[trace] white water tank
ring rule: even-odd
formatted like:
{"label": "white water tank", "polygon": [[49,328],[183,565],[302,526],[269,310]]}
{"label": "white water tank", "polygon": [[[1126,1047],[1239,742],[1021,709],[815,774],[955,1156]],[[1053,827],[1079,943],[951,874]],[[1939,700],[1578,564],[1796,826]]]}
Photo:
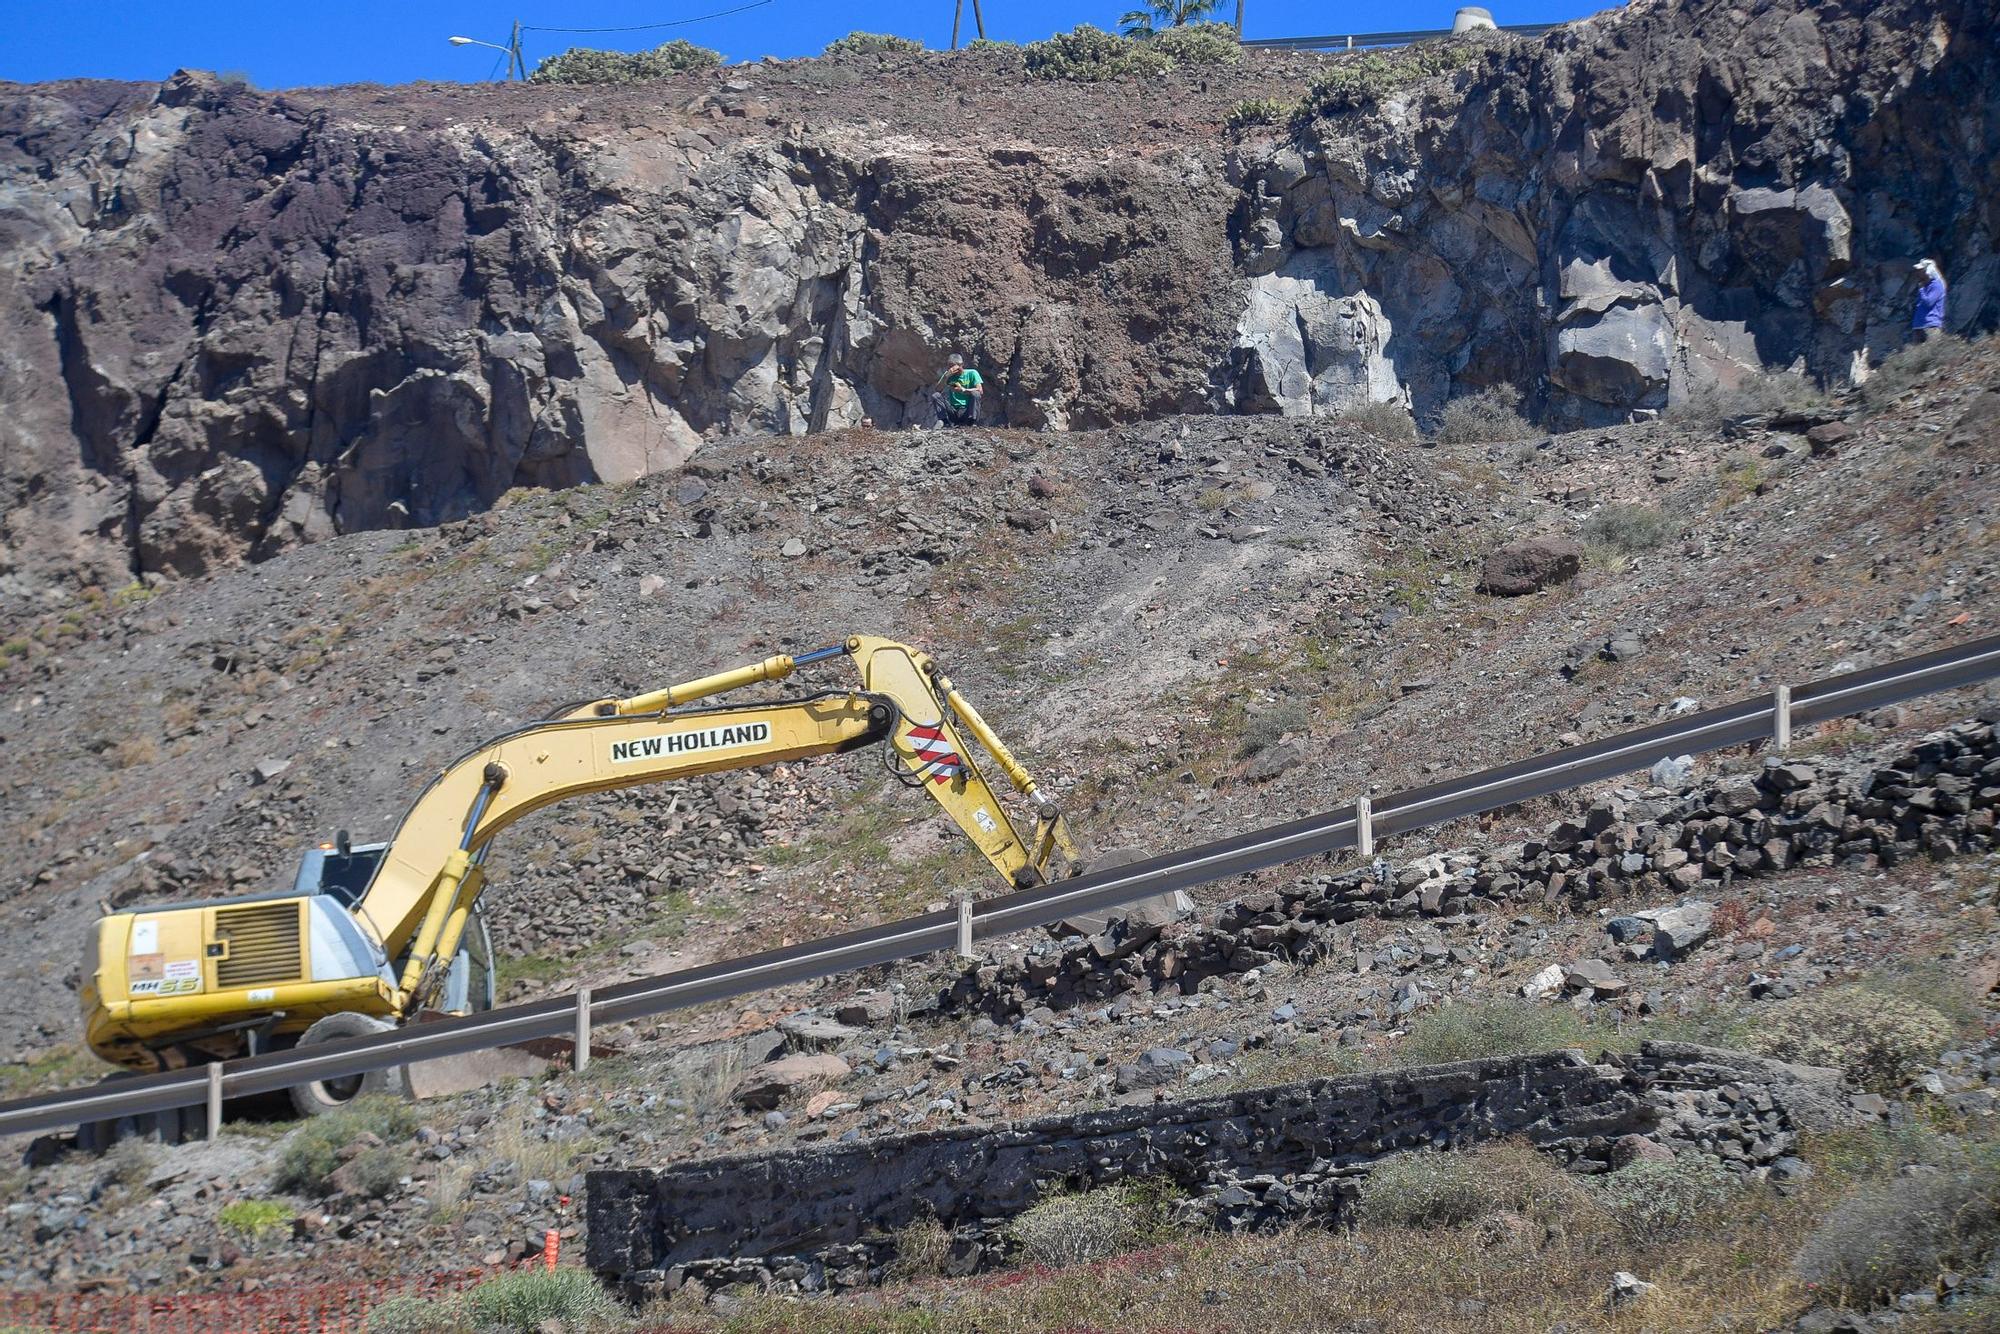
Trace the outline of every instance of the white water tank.
{"label": "white water tank", "polygon": [[1455,13],[1452,31],[1454,36],[1481,29],[1490,30],[1495,29],[1496,25],[1490,11],[1484,7],[1469,6],[1459,8]]}

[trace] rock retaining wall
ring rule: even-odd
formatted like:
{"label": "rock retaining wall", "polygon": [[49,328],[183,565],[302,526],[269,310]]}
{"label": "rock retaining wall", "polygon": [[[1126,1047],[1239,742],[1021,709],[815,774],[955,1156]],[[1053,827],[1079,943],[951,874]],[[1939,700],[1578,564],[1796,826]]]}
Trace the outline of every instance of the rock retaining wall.
{"label": "rock retaining wall", "polygon": [[637,1296],[671,1290],[691,1281],[712,1286],[745,1281],[811,1291],[877,1282],[896,1249],[895,1230],[933,1218],[952,1231],[952,1269],[966,1273],[1008,1258],[1005,1224],[1049,1190],[1083,1190],[1143,1180],[1165,1181],[1187,1196],[1188,1219],[1232,1230],[1340,1220],[1372,1162],[1398,1151],[1463,1146],[1518,1136],[1582,1172],[1603,1172],[1628,1160],[1638,1135],[1658,1145],[1716,1156],[1746,1176],[1764,1175],[1787,1156],[1798,1132],[1845,1116],[1836,1073],[1680,1044],[1648,1043],[1639,1054],[1591,1060],[1574,1050],[1244,1091],[1190,1101],[1124,1107],[983,1127],[966,1127],[815,1149],[715,1158],[658,1169],[592,1171],[587,1188],[589,1266]]}
{"label": "rock retaining wall", "polygon": [[1992,848],[2000,799],[2000,739],[1989,716],[1933,733],[1902,750],[1853,760],[1769,760],[1758,770],[1679,788],[1619,789],[1597,799],[1579,816],[1554,822],[1536,839],[1486,850],[1431,854],[1381,876],[1369,868],[1307,878],[1238,899],[1208,922],[1171,925],[1115,923],[1095,936],[1045,943],[1016,961],[987,964],[962,974],[941,999],[945,1008],[1010,1020],[1040,1005],[1060,1009],[1146,987],[1194,992],[1204,978],[1321,956],[1336,944],[1329,927],[1366,916],[1441,917],[1491,911],[1526,899],[1591,903],[1616,895],[1682,899],[1723,891],[1737,877],[1836,865],[1868,869]]}

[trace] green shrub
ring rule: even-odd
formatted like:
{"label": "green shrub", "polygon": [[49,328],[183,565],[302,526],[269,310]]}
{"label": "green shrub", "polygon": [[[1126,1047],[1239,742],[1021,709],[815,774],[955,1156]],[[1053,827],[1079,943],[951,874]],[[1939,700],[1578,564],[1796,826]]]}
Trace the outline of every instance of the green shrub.
{"label": "green shrub", "polygon": [[1241,48],[1233,27],[1227,24],[1210,22],[1178,25],[1160,31],[1147,40],[1155,51],[1165,53],[1175,67],[1215,66],[1237,62],[1241,57]]}
{"label": "green shrub", "polygon": [[1729,387],[1715,381],[1695,388],[1680,401],[1670,405],[1665,414],[1667,420],[1693,425],[1714,426],[1740,418],[1773,416],[1814,411],[1825,407],[1825,397],[1818,387],[1802,376],[1785,372],[1764,372],[1751,375]]}
{"label": "green shrub", "polygon": [[1372,1169],[1362,1185],[1357,1205],[1357,1218],[1367,1225],[1417,1228],[1462,1226],[1509,1211],[1540,1222],[1552,1220],[1590,1206],[1588,1192],[1573,1178],[1534,1150],[1515,1146],[1490,1146],[1470,1151],[1442,1152],[1427,1150],[1393,1156]]}
{"label": "green shrub", "polygon": [[1036,78],[1094,82],[1129,76],[1146,78],[1163,74],[1174,66],[1171,55],[1150,42],[1125,39],[1085,23],[1069,31],[1027,45],[1024,56],[1027,73]]}
{"label": "green shrub", "polygon": [[[308,1121],[293,1132],[280,1153],[272,1184],[279,1190],[316,1194],[328,1193],[327,1177],[341,1165],[340,1151],[367,1134],[383,1141],[383,1147],[364,1149],[355,1161],[374,1153],[377,1160],[360,1170],[372,1183],[379,1180],[382,1168],[393,1161],[397,1167],[396,1178],[401,1176],[400,1156],[388,1146],[406,1139],[416,1130],[417,1117],[413,1108],[401,1099],[386,1096],[358,1099],[354,1104]],[[394,1177],[385,1191],[394,1186]]]}
{"label": "green shrub", "polygon": [[1396,1055],[1403,1065],[1435,1064],[1529,1054],[1592,1045],[1596,1040],[1590,1028],[1574,1010],[1564,1006],[1543,1005],[1523,999],[1503,998],[1480,1002],[1452,1004],[1420,1014],[1411,1025]]}
{"label": "green shrub", "polygon": [[1061,1267],[1106,1259],[1138,1243],[1142,1234],[1139,1213],[1126,1190],[1112,1187],[1080,1194],[1048,1196],[1014,1219],[1007,1227],[1007,1235],[1028,1262]]}
{"label": "green shrub", "polygon": [[1021,60],[1023,48],[1019,43],[982,37],[974,39],[962,49],[970,53],[1003,53],[1012,57],[1017,64]]}
{"label": "green shrub", "polygon": [[430,1300],[407,1294],[390,1297],[369,1310],[364,1325],[364,1334],[459,1334],[465,1327],[457,1302],[450,1299]]}
{"label": "green shrub", "polygon": [[624,52],[575,47],[541,61],[530,77],[530,82],[576,84],[625,84],[667,77],[678,73],[720,66],[721,53],[677,38],[650,51]]}
{"label": "green shrub", "polygon": [[566,1328],[581,1330],[614,1327],[622,1323],[623,1311],[587,1271],[561,1268],[552,1270],[522,1270],[483,1282],[465,1293],[464,1308],[469,1321],[476,1329],[504,1334],[536,1334],[548,1321],[560,1321]]}
{"label": "green shrub", "polygon": [[1613,504],[1598,507],[1581,528],[1581,538],[1586,546],[1628,556],[1658,547],[1672,536],[1673,526],[1668,517],[1656,508],[1634,504]]}
{"label": "green shrub", "polygon": [[1368,109],[1399,90],[1469,65],[1480,57],[1483,43],[1460,38],[1418,43],[1392,52],[1370,52],[1342,59],[1313,80],[1294,113],[1300,121]]}
{"label": "green shrub", "polygon": [[225,1229],[253,1239],[288,1226],[295,1217],[294,1211],[282,1202],[270,1200],[238,1200],[224,1207],[218,1212],[218,1221]]}
{"label": "green shrub", "polygon": [[1907,346],[1884,359],[1861,385],[1861,393],[1865,404],[1872,410],[1880,411],[1905,391],[1928,379],[1942,366],[1955,359],[1965,346],[1964,340],[1948,336]]}
{"label": "green shrub", "polygon": [[1409,413],[1400,403],[1382,402],[1372,402],[1348,409],[1338,414],[1335,420],[1366,432],[1386,441],[1415,441],[1417,435],[1414,422]]}
{"label": "green shrub", "polygon": [[1685,1234],[1705,1215],[1734,1198],[1741,1186],[1735,1175],[1713,1158],[1690,1154],[1671,1162],[1635,1162],[1592,1183],[1599,1203],[1634,1237],[1641,1240]]}
{"label": "green shrub", "polygon": [[1483,443],[1519,440],[1535,433],[1536,428],[1519,413],[1520,391],[1509,383],[1489,387],[1475,394],[1454,399],[1447,403],[1440,416],[1436,439],[1447,444]]}
{"label": "green shrub", "polygon": [[1950,1019],[1931,1006],[1903,996],[1851,985],[1786,1000],[1745,1021],[1740,1037],[1753,1050],[1788,1061],[1842,1069],[1863,1086],[1882,1092],[1895,1092],[1908,1084],[1947,1047],[1956,1031]]}
{"label": "green shrub", "polygon": [[1793,1265],[1799,1277],[1843,1300],[1866,1304],[1930,1285],[1942,1271],[1977,1267],[2000,1238],[2000,1182],[1989,1167],[1914,1171],[1886,1182],[1870,1182],[1854,1190],[1833,1208],[1801,1247]]}
{"label": "green shrub", "polygon": [[925,50],[921,40],[890,34],[875,33],[856,30],[828,44],[822,54],[828,56],[861,54],[884,55],[914,54]]}
{"label": "green shrub", "polygon": [[1262,99],[1250,99],[1238,102],[1226,115],[1226,125],[1233,130],[1241,130],[1258,126],[1280,124],[1286,119],[1290,105],[1278,99]]}

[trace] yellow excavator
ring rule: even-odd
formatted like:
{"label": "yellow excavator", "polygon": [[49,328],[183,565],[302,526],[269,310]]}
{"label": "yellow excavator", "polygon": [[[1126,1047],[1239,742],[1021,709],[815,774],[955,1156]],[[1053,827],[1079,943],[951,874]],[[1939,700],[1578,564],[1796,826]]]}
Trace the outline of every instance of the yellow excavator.
{"label": "yellow excavator", "polygon": [[[424,787],[387,843],[356,846],[345,836],[307,853],[290,891],[121,911],[98,920],[88,938],[80,991],[88,1044],[105,1060],[138,1071],[165,1069],[386,1030],[428,1012],[465,1013],[493,1005],[492,950],[476,908],[492,838],[520,817],[568,797],[726,770],[746,768],[890,743],[892,773],[931,794],[1011,886],[1026,887],[1078,873],[1081,859],[1062,812],[926,654],[884,638],[858,636],[797,657],[783,655],[630,698],[594,700],[507,733],[460,757]],[[737,705],[683,707],[739,688],[791,677],[798,669],[839,657],[852,660],[861,688]],[[320,1114],[367,1092],[399,1090],[400,1074],[385,1071],[298,1087],[291,1095],[301,1114]],[[1024,836],[996,798],[960,737],[973,737],[1033,808],[1034,831]]]}

